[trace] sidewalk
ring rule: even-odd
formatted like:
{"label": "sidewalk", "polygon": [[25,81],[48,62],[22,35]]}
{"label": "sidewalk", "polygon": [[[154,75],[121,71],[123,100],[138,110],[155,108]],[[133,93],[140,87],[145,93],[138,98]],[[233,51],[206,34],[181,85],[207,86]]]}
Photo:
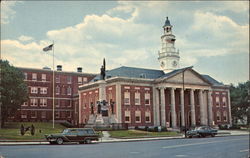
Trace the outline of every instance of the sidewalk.
{"label": "sidewalk", "polygon": [[[96,141],[93,143],[106,143],[121,142],[125,142],[142,141],[159,140],[177,139],[181,139],[185,138],[183,134],[183,136],[167,137],[158,137],[140,138],[122,139],[115,138],[111,138],[108,132],[107,131],[103,131],[103,137],[98,140],[100,141]],[[23,141],[23,142],[12,140],[0,140],[0,145],[47,145],[50,143],[46,141]],[[217,135],[215,136],[228,136],[245,135],[249,135],[249,131],[227,130],[219,130]]]}

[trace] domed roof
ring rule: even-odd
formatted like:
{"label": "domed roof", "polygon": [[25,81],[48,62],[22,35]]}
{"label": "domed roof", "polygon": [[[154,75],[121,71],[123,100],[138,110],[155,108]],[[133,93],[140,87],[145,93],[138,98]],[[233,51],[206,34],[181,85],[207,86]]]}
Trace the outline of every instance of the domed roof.
{"label": "domed roof", "polygon": [[166,18],[165,25],[163,27],[167,26],[171,26],[170,22],[167,16]]}

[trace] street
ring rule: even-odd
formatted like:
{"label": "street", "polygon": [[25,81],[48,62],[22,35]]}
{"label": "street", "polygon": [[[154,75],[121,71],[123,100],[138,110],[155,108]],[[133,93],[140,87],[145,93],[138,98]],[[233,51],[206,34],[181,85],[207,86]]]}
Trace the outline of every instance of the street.
{"label": "street", "polygon": [[110,143],[88,144],[76,144],[54,145],[36,145],[4,146],[0,146],[0,157],[2,156],[5,158],[82,158],[149,158],[161,158],[165,157],[170,158],[182,157],[193,158],[248,158],[249,150],[249,136],[248,135],[244,136],[213,137],[203,138],[179,139],[148,141],[126,142]]}

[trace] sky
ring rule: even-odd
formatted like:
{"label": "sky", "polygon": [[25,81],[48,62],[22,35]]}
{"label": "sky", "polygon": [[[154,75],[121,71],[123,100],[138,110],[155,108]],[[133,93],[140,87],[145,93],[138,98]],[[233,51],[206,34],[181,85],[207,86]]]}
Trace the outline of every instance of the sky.
{"label": "sky", "polygon": [[173,28],[173,33],[176,37],[175,47],[180,51],[180,67],[194,66],[193,69],[201,74],[208,74],[220,82],[227,84],[233,83],[234,84],[245,82],[249,79],[249,1],[137,1],[28,1],[1,1],[1,58],[9,61],[11,65],[19,67],[37,68],[52,67],[52,51],[44,52],[41,50],[54,42],[55,65],[62,65],[63,71],[76,71],[76,67],[83,67],[83,72],[90,73],[99,73],[103,58],[106,58],[106,65],[107,69],[111,69],[124,66],[154,69],[160,69],[160,64],[158,61],[158,52],[161,48],[161,35],[163,35],[163,26],[167,15]]}

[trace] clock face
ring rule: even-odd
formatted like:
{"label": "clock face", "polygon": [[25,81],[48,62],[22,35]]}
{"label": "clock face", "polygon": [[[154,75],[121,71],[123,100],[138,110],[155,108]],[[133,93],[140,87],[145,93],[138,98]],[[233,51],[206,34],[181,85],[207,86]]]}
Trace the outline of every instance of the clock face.
{"label": "clock face", "polygon": [[162,69],[165,65],[165,64],[162,60],[161,65]]}
{"label": "clock face", "polygon": [[173,61],[172,64],[175,68],[177,65],[177,61]]}

